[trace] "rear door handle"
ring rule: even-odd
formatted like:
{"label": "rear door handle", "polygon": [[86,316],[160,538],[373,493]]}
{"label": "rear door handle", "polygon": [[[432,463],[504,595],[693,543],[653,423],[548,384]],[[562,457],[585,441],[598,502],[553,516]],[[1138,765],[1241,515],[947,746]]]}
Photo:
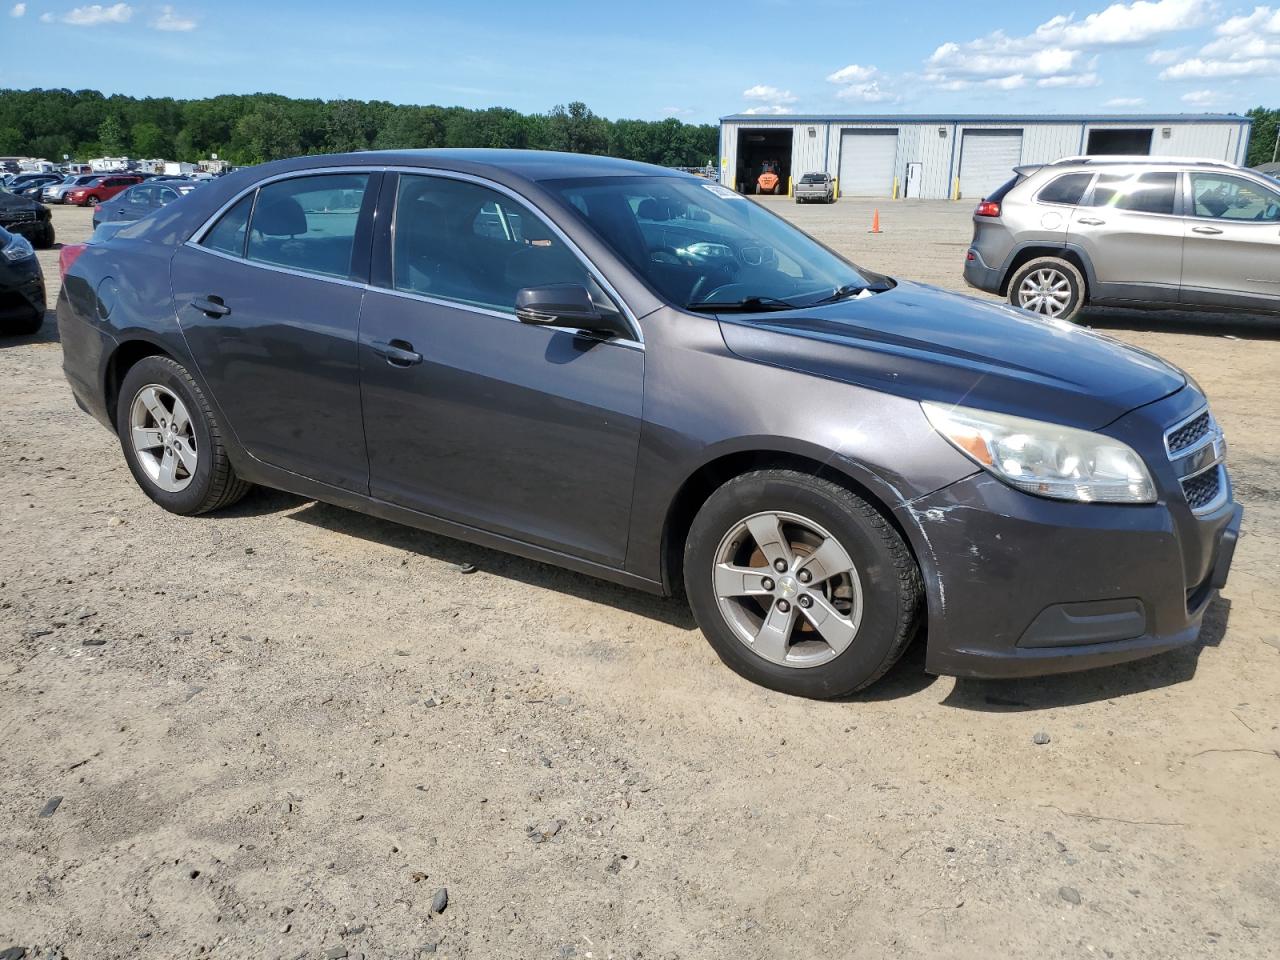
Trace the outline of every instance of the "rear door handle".
{"label": "rear door handle", "polygon": [[1192,231],[1199,234],[1212,235],[1218,235],[1223,233],[1222,229],[1208,226],[1198,226],[1192,228]]}
{"label": "rear door handle", "polygon": [[205,298],[197,298],[190,301],[191,306],[211,317],[223,317],[231,313],[231,309],[225,305],[220,297],[212,296]]}
{"label": "rear door handle", "polygon": [[1096,218],[1086,218],[1082,217],[1077,220],[1078,223],[1086,225],[1103,225],[1106,221]]}
{"label": "rear door handle", "polygon": [[412,344],[404,340],[396,339],[389,341],[372,341],[370,345],[374,351],[392,365],[402,367],[406,367],[418,364],[424,360],[421,353],[415,351]]}

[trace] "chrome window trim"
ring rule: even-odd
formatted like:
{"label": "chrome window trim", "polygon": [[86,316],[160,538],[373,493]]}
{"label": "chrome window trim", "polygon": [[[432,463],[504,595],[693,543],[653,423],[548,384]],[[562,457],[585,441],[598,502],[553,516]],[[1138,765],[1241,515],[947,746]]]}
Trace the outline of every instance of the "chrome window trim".
{"label": "chrome window trim", "polygon": [[[621,309],[638,346],[644,346],[643,333],[635,313],[608,280],[576,243],[533,202],[510,188],[486,178],[462,172],[428,167],[394,166],[357,166],[345,165],[284,172],[257,181],[238,192],[210,215],[192,234],[185,244],[232,261],[294,275],[416,297],[401,291],[266,264],[243,257],[235,257],[205,248],[201,242],[225,212],[250,193],[281,180],[330,174],[366,173],[390,173],[424,176],[435,176],[475,183],[503,194],[528,208],[560,238]],[[476,310],[485,310],[455,301],[436,300],[421,297],[422,301]],[[518,322],[515,316],[492,311],[496,315]],[[392,242],[394,247],[394,213],[393,209]],[[248,223],[252,223],[252,210]]]}
{"label": "chrome window trim", "polygon": [[197,243],[189,239],[184,245],[230,262],[283,274],[363,289],[367,287],[365,283],[323,274],[309,272],[249,259],[243,256],[236,256],[212,249]]}

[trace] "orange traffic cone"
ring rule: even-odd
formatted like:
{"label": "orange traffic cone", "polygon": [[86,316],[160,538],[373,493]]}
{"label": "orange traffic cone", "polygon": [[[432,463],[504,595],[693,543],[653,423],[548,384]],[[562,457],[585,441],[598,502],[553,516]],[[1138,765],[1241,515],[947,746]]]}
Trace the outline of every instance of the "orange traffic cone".
{"label": "orange traffic cone", "polygon": [[880,217],[878,208],[874,209],[872,225],[868,233],[877,234],[883,233],[880,226]]}

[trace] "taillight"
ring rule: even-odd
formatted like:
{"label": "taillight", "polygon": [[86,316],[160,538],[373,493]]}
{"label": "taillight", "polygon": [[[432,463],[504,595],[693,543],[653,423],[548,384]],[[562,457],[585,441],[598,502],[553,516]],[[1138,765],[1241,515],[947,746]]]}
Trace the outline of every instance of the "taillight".
{"label": "taillight", "polygon": [[61,247],[59,254],[59,270],[60,278],[65,278],[68,271],[81,254],[83,253],[87,245],[83,243],[65,244]]}
{"label": "taillight", "polygon": [[975,211],[975,216],[990,217],[999,217],[1001,213],[1001,207],[999,201],[989,201],[983,200],[977,207]]}

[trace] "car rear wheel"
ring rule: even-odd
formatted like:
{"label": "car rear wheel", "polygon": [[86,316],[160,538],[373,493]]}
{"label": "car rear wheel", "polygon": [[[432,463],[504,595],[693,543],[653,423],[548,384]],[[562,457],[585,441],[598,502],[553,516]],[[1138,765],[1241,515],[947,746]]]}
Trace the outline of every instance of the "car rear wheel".
{"label": "car rear wheel", "polygon": [[85,201],[85,205],[96,207],[100,202],[100,198],[94,195],[89,195]]}
{"label": "car rear wheel", "polygon": [[1023,265],[1014,275],[1009,284],[1009,299],[1012,305],[1055,319],[1073,320],[1085,303],[1085,281],[1080,271],[1071,262],[1055,257],[1043,257],[1034,259]]}
{"label": "car rear wheel", "polygon": [[914,634],[920,615],[923,593],[919,570],[900,535],[873,506],[837,483],[789,469],[755,471],[731,480],[712,494],[695,517],[686,543],[684,565],[685,586],[697,623],[727,666],[753,682],[790,694],[821,699],[845,696],[874,682],[896,662]]}
{"label": "car rear wheel", "polygon": [[221,429],[204,394],[184,366],[165,356],[145,357],[130,369],[122,382],[116,415],[116,428],[127,463],[137,483],[150,498],[166,510],[183,515],[195,515],[227,506],[241,499],[252,486],[237,477],[224,448]]}

